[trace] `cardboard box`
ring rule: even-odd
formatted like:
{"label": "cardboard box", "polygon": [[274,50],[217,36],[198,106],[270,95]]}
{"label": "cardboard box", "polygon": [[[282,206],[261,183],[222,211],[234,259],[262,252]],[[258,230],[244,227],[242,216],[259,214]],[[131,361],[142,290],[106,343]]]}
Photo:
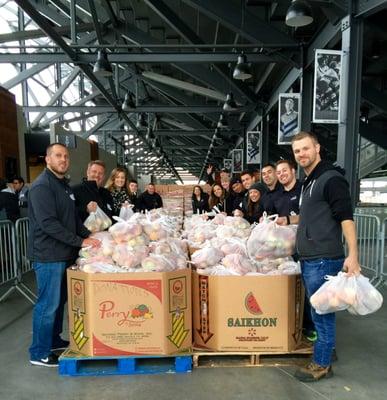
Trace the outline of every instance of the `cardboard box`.
{"label": "cardboard box", "polygon": [[233,351],[286,352],[294,350],[300,342],[302,334],[303,301],[304,293],[300,275],[282,276],[202,276],[193,271],[193,311],[194,347],[211,350],[224,351]]}
{"label": "cardboard box", "polygon": [[159,273],[142,273],[90,274],[77,270],[69,269],[67,273],[70,341],[70,349],[91,356],[156,354],[174,354],[190,350],[192,343],[191,281],[191,269]]}

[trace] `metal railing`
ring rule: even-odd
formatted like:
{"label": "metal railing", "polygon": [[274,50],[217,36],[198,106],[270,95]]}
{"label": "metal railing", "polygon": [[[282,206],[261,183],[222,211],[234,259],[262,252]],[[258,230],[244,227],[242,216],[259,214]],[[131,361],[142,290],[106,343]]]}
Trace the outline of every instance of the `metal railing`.
{"label": "metal railing", "polygon": [[387,218],[382,222],[379,217],[375,215],[371,215],[355,213],[354,218],[357,234],[359,256],[359,260],[362,270],[369,276],[372,283],[377,286],[384,282],[387,272],[384,272],[385,269],[384,264],[385,252],[384,254],[386,224]]}
{"label": "metal railing", "polygon": [[17,220],[15,224],[15,237],[17,246],[16,257],[17,255],[18,275],[18,283],[19,291],[22,287],[24,291],[24,295],[31,301],[31,299],[27,296],[31,296],[36,301],[37,297],[33,291],[25,284],[22,282],[23,276],[26,273],[33,270],[32,265],[27,257],[27,244],[29,225],[29,221],[28,217],[24,217]]}
{"label": "metal railing", "polygon": [[354,214],[354,219],[356,227],[358,244],[359,260],[362,270],[371,275],[371,282],[375,282],[378,278],[380,267],[380,221],[376,216],[372,215]]}
{"label": "metal railing", "polygon": [[387,217],[383,219],[381,226],[381,242],[380,255],[381,265],[380,274],[381,278],[380,280],[385,283],[387,280],[387,253],[386,249],[387,243],[386,243],[387,221]]}
{"label": "metal railing", "polygon": [[26,255],[26,247],[28,231],[28,218],[23,218],[17,221],[15,225],[10,220],[0,221],[0,287],[5,286],[9,288],[0,297],[0,302],[6,299],[16,290],[34,305],[36,296],[22,281],[23,275],[32,269]]}

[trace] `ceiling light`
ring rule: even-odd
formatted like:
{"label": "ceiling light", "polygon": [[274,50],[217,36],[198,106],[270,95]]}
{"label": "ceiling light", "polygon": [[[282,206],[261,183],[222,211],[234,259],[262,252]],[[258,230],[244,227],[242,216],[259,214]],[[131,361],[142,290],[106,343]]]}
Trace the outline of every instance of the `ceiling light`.
{"label": "ceiling light", "polygon": [[149,141],[151,141],[155,139],[155,135],[152,128],[150,127],[149,126],[147,130],[146,139]]}
{"label": "ceiling light", "polygon": [[136,128],[138,129],[145,128],[146,126],[145,115],[143,113],[139,113],[137,116]]}
{"label": "ceiling light", "polygon": [[93,72],[96,76],[101,77],[108,77],[112,76],[113,72],[112,71],[112,67],[108,59],[106,51],[102,49],[98,51],[98,55],[96,63],[94,65]]}
{"label": "ceiling light", "polygon": [[124,102],[123,102],[122,106],[122,110],[125,111],[129,111],[136,108],[135,102],[134,102],[132,93],[131,92],[127,92],[125,96]]}
{"label": "ceiling light", "polygon": [[293,0],[287,11],[286,17],[285,21],[286,25],[293,27],[300,27],[308,25],[313,22],[312,11],[311,7],[306,0]]}
{"label": "ceiling light", "polygon": [[227,94],[225,104],[224,102],[223,109],[225,111],[234,111],[238,108],[234,99],[233,94],[232,92],[231,92]]}
{"label": "ceiling light", "polygon": [[220,114],[220,116],[219,120],[217,124],[217,128],[221,129],[223,128],[227,128],[228,126],[227,118],[226,118],[224,114]]}
{"label": "ceiling light", "polygon": [[248,65],[246,55],[242,54],[238,56],[238,60],[234,70],[233,73],[233,78],[237,80],[241,80],[243,81],[248,79],[252,77],[252,72],[251,74],[249,63]]}

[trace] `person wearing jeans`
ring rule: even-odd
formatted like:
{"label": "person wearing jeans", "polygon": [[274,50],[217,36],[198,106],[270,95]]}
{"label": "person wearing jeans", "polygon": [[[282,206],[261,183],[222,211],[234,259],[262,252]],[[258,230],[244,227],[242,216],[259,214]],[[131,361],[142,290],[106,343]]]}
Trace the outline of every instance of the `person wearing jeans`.
{"label": "person wearing jeans", "polygon": [[[296,239],[296,249],[301,265],[302,276],[306,290],[308,299],[324,284],[326,275],[336,275],[339,271],[344,270],[350,275],[358,275],[361,269],[358,260],[358,254],[356,233],[348,184],[343,175],[343,170],[321,160],[320,153],[320,146],[315,135],[307,132],[300,132],[292,138],[292,148],[296,161],[304,170],[306,177],[303,183],[299,202],[300,206],[299,215],[288,217],[290,223],[298,223]],[[331,361],[336,338],[335,313],[320,315],[312,308],[312,319],[317,332],[312,362],[296,371],[295,377],[301,381],[310,382],[333,376]],[[349,254],[345,258],[342,236],[346,239]]]}
{"label": "person wearing jeans", "polygon": [[[320,335],[314,346],[314,359],[317,364],[326,367],[330,365],[333,351],[335,347],[335,313],[332,313],[323,315],[317,314],[313,307],[310,307],[313,323]],[[308,260],[301,261],[302,276],[306,292],[306,295],[308,299],[326,282],[325,277],[328,275],[335,276],[342,270],[344,259],[340,258],[335,260],[324,259]]]}
{"label": "person wearing jeans", "polygon": [[69,154],[67,149],[63,144],[55,143],[48,146],[45,160],[48,167],[42,172],[31,186],[28,198],[28,206],[30,222],[27,249],[27,254],[32,263],[36,275],[38,290],[38,298],[34,307],[33,318],[33,337],[30,349],[30,364],[35,365],[53,367],[58,366],[58,357],[53,353],[53,349],[67,347],[68,341],[63,340],[60,335],[62,331],[64,305],[67,299],[66,280],[66,268],[73,263],[80,248],[88,246],[96,247],[100,246],[100,241],[87,237],[91,234],[83,225],[77,213],[75,205],[75,198],[65,176],[69,167]]}

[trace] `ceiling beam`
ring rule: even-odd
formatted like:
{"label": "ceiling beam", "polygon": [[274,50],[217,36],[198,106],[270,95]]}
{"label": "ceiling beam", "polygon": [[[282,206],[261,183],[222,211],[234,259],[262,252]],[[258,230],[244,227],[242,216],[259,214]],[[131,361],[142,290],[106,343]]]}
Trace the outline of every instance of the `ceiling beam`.
{"label": "ceiling beam", "polygon": [[[207,53],[183,52],[175,53],[171,52],[143,53],[135,53],[115,52],[113,53],[108,53],[108,58],[111,63],[194,63],[198,64],[209,63],[236,63],[236,54],[228,52]],[[95,63],[97,57],[97,53],[86,53],[79,51],[79,48],[75,46],[69,46],[76,56],[76,60],[72,59],[68,54],[55,52],[13,53],[0,53],[0,63],[73,63],[74,61],[78,64],[88,64]],[[246,52],[250,63],[263,63],[278,62],[275,58],[260,54]],[[43,51],[46,46],[41,46]]]}
{"label": "ceiling beam", "polygon": [[[46,106],[52,106],[63,94],[78,75],[80,71],[79,67],[75,67],[70,74],[63,83],[57,90],[50,99]],[[43,117],[45,115],[45,111],[41,111],[38,115],[31,123],[31,127],[33,128],[37,127],[40,121]]]}
{"label": "ceiling beam", "polygon": [[[277,29],[270,23],[258,18],[253,14],[248,12],[244,12],[243,7],[231,1],[217,0],[181,0],[185,3],[198,10],[208,17],[216,21],[253,43],[262,44],[288,44],[298,45],[289,35]],[[242,13],[244,13],[244,22],[242,27]]]}
{"label": "ceiling beam", "polygon": [[8,90],[19,84],[25,80],[39,73],[51,65],[50,63],[45,63],[47,64],[36,64],[33,66],[29,68],[19,72],[15,77],[9,80],[3,84],[1,86]]}
{"label": "ceiling beam", "polygon": [[[222,106],[214,105],[182,106],[173,106],[163,105],[161,106],[151,105],[149,106],[138,106],[134,109],[128,111],[129,114],[142,113],[170,113],[179,114],[194,113],[198,114],[203,113],[213,113],[217,112],[219,113],[223,112]],[[46,106],[25,106],[23,110],[30,112],[65,112],[63,113],[69,112],[73,113],[80,112],[89,112],[97,114],[113,112],[117,109],[112,106],[58,106],[48,105]],[[238,111],[250,111],[254,108],[254,104],[238,108]]]}
{"label": "ceiling beam", "polygon": [[[67,44],[60,35],[57,34],[45,17],[41,15],[33,5],[27,0],[15,0],[15,2],[24,12],[28,14],[35,23],[59,46],[60,46],[65,53],[71,60],[71,62],[76,63],[77,59],[77,54]],[[121,109],[117,102],[104,87],[100,80],[94,75],[90,67],[86,65],[79,66],[84,73],[105,98],[109,104],[113,107],[119,116],[129,124],[138,137],[142,138],[142,133],[138,131],[136,127],[133,123]],[[177,171],[172,167],[175,174],[178,179],[181,180]],[[151,149],[151,145],[145,140],[147,146]]]}
{"label": "ceiling beam", "polygon": [[[4,43],[11,42],[27,40],[36,39],[47,36],[43,31],[39,29],[34,29],[36,30],[32,30],[18,31],[14,32],[5,34],[0,34],[0,43]],[[60,35],[65,36],[71,33],[71,29],[70,25],[60,27],[56,27],[52,28]],[[93,23],[87,23],[85,24],[79,24],[77,27],[77,33],[85,32],[89,31],[93,29]]]}

